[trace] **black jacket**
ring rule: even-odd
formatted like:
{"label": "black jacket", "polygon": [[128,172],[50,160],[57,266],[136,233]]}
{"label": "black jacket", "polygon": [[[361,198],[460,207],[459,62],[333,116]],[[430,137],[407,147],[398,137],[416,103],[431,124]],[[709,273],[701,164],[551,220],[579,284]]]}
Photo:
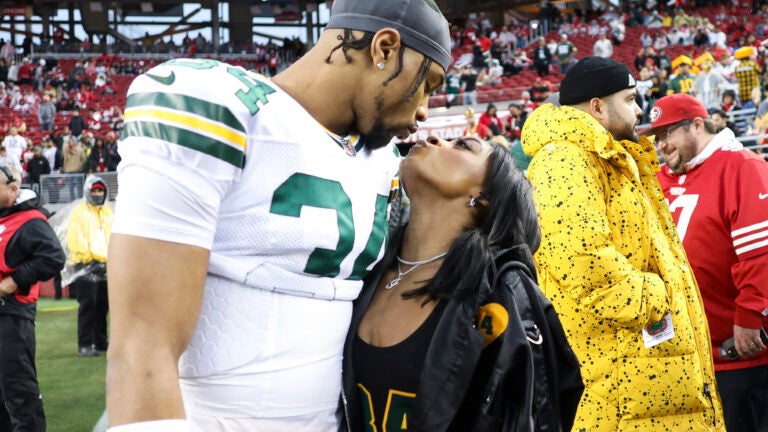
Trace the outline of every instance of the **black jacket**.
{"label": "black jacket", "polygon": [[51,168],[48,159],[43,156],[38,157],[34,156],[27,162],[27,170],[31,183],[40,183],[40,176],[46,174],[50,174]]}
{"label": "black jacket", "polygon": [[[58,238],[53,230],[46,220],[40,219],[32,219],[22,225],[10,239],[6,249],[5,259],[8,266],[16,268],[11,276],[18,287],[18,293],[22,295],[29,294],[31,286],[40,281],[45,281],[50,279],[64,267],[66,257]],[[0,314],[16,315],[28,319],[34,319],[36,312],[36,303],[30,303],[26,304],[18,302],[13,293],[0,298]],[[48,216],[47,212],[39,207],[37,195],[32,190],[22,189],[16,203],[12,207],[0,210],[0,219],[15,213],[36,209]]]}
{"label": "black jacket", "polygon": [[[577,360],[570,348],[552,306],[540,292],[534,280],[535,271],[532,261],[524,263],[509,260],[509,249],[496,254],[497,275],[489,270],[479,286],[475,296],[449,299],[429,346],[408,425],[408,431],[440,432],[445,431],[478,432],[569,431],[583,388]],[[356,303],[344,352],[342,405],[346,421],[342,430],[363,431],[362,413],[356,390],[351,352],[352,341],[383,270],[378,268],[367,282],[366,288]],[[472,322],[479,308],[491,303],[500,304],[510,317],[505,330],[484,349],[485,337]],[[528,339],[538,340],[540,334],[542,342],[534,350]],[[548,364],[544,370],[533,370],[540,362]],[[540,406],[549,407],[544,414]],[[541,375],[546,377],[541,384]]]}

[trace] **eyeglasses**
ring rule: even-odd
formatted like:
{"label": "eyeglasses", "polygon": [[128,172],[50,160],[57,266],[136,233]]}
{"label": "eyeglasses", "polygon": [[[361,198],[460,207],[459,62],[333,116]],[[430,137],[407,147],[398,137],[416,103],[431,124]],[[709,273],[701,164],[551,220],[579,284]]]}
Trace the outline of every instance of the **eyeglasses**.
{"label": "eyeglasses", "polygon": [[687,120],[679,123],[667,129],[667,130],[656,135],[656,142],[658,143],[662,141],[667,142],[674,131],[680,128],[689,126],[694,120]]}

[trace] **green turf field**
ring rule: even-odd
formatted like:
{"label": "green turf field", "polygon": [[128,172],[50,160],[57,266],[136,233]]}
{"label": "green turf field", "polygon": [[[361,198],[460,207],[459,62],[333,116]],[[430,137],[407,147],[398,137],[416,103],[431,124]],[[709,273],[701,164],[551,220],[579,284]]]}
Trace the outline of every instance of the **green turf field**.
{"label": "green turf field", "polygon": [[76,300],[64,299],[57,301],[47,298],[39,300],[36,324],[37,350],[37,367],[49,432],[79,432],[91,431],[105,409],[105,380],[106,358],[103,352],[100,357],[83,358],[76,355],[77,304]]}

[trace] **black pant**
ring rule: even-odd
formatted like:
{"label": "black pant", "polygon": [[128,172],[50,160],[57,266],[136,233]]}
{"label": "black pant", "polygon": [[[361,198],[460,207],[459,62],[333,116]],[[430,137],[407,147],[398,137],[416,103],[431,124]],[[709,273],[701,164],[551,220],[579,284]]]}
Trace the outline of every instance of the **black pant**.
{"label": "black pant", "polygon": [[46,423],[43,407],[42,396],[39,389],[34,361],[35,357],[35,330],[33,321],[11,315],[0,315],[0,431],[29,432],[44,432],[46,428]]}
{"label": "black pant", "polygon": [[723,406],[726,428],[727,432],[761,432],[768,431],[768,365],[729,371],[716,372],[716,378]]}
{"label": "black pant", "polygon": [[105,349],[107,346],[107,321],[108,305],[107,284],[106,280],[96,281],[89,280],[87,275],[77,279],[70,284],[74,286],[77,300],[79,304],[78,313],[78,323],[77,338],[79,347],[95,345],[98,349]]}

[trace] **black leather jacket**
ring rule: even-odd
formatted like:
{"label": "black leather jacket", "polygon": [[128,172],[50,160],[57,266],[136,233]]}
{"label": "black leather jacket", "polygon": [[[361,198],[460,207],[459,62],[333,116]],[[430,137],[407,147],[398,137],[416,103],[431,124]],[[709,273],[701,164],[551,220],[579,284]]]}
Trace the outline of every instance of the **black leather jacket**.
{"label": "black leather jacket", "polygon": [[[504,266],[509,261],[508,249],[496,255],[497,277],[490,270],[479,284],[475,296],[449,299],[429,346],[411,414],[408,419],[408,430],[429,432],[452,431],[472,432],[527,431],[569,431],[583,387],[576,358],[571,351],[554,310],[535,285],[535,270],[531,261]],[[361,407],[356,393],[351,351],[352,341],[383,270],[378,268],[367,281],[366,287],[356,303],[344,352],[342,405],[345,419],[341,430],[356,432],[363,430]],[[543,395],[535,392],[538,374],[534,372],[535,353],[527,341],[540,335],[547,345],[559,344],[566,357],[560,361],[547,354],[554,366],[553,377],[547,385],[566,390]],[[484,349],[486,338],[472,322],[477,311],[489,303],[498,303],[507,313],[509,317],[505,331]],[[545,419],[538,419],[536,411],[542,397],[558,400],[549,401],[552,408]],[[527,301],[525,282],[536,289],[531,291],[536,297],[535,301]],[[545,324],[540,319],[528,319],[536,308],[538,317],[547,316]],[[563,369],[565,379],[560,379],[558,369]]]}

